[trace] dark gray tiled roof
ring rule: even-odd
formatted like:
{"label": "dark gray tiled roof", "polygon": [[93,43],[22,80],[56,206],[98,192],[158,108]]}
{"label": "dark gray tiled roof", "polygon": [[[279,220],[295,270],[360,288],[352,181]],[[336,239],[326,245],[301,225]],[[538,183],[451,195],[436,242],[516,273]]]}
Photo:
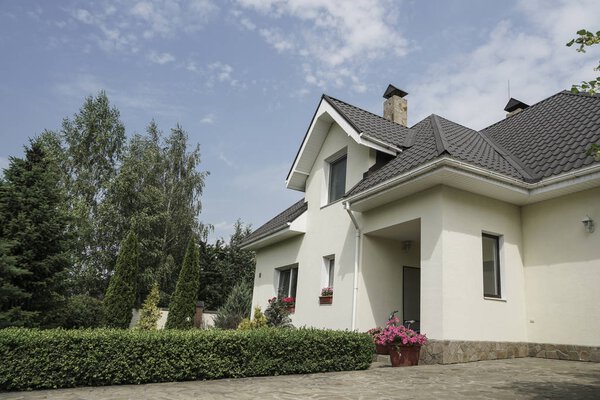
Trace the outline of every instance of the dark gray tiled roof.
{"label": "dark gray tiled roof", "polygon": [[585,154],[591,143],[600,143],[600,95],[591,96],[583,94],[573,94],[567,91],[563,91],[532,106],[481,131],[482,134],[490,138],[497,144],[511,153],[531,170],[536,180],[545,178],[589,165],[594,162],[593,157]]}
{"label": "dark gray tiled roof", "polygon": [[414,145],[400,153],[383,167],[361,181],[347,193],[347,196],[353,195],[435,159],[441,156],[446,156],[519,179],[526,179],[513,164],[512,160],[508,160],[493,144],[478,132],[435,115],[431,115],[412,127],[416,137]]}
{"label": "dark gray tiled roof", "polygon": [[303,198],[261,226],[250,234],[242,243],[242,246],[274,233],[286,227],[288,223],[292,222],[307,210],[308,204]]}
{"label": "dark gray tiled roof", "polygon": [[359,133],[363,133],[368,136],[392,145],[400,147],[406,147],[411,145],[412,135],[411,131],[406,127],[388,120],[382,117],[359,108],[324,94],[323,98],[337,110]]}
{"label": "dark gray tiled roof", "polygon": [[585,154],[591,143],[600,143],[600,95],[591,96],[563,91],[491,126],[479,132],[434,115],[428,117],[409,129],[415,132],[415,143],[380,169],[369,175],[347,192],[346,197],[356,194],[443,155],[463,161],[526,182],[535,182],[547,177],[589,165],[594,162],[593,157]]}

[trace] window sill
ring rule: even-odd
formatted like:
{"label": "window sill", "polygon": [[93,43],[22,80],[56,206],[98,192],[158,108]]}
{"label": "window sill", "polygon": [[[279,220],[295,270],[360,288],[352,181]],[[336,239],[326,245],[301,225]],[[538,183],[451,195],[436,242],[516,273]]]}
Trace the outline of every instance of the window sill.
{"label": "window sill", "polygon": [[488,300],[502,302],[506,303],[507,301],[508,300],[504,298],[488,297],[484,296],[484,300]]}

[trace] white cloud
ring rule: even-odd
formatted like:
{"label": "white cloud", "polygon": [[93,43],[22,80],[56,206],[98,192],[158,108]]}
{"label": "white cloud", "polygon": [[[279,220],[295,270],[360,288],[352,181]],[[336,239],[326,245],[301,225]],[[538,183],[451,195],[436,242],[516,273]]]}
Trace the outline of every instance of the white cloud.
{"label": "white cloud", "polygon": [[270,29],[264,28],[259,31],[261,36],[265,39],[267,43],[274,47],[278,52],[282,52],[294,49],[294,44],[292,40],[288,38],[280,31],[276,29]]}
{"label": "white cloud", "polygon": [[218,11],[218,7],[211,0],[147,0],[132,2],[117,0],[109,0],[93,4],[89,4],[84,8],[77,8],[70,11],[73,21],[90,26],[92,30],[90,36],[102,50],[109,52],[116,51],[137,52],[147,43],[158,37],[164,38],[171,37],[181,33],[195,32],[203,28]]}
{"label": "white cloud", "polygon": [[162,53],[159,53],[155,51],[152,51],[148,54],[148,58],[151,62],[162,65],[175,61],[175,57],[171,54],[166,52]]}
{"label": "white cloud", "polygon": [[429,114],[435,113],[474,128],[480,129],[504,117],[503,108],[508,100],[507,86],[510,79],[511,96],[531,105],[594,74],[593,68],[597,61],[597,55],[583,55],[564,45],[582,27],[596,26],[596,16],[600,14],[600,3],[592,0],[582,1],[528,1],[519,2],[517,9],[526,20],[527,31],[518,30],[508,21],[502,21],[493,27],[484,43],[467,54],[459,54],[455,57],[431,66],[429,70],[424,72],[422,80],[408,88],[411,94],[409,108],[416,111],[408,114],[412,124]]}
{"label": "white cloud", "polygon": [[217,157],[218,157],[219,160],[223,161],[226,165],[230,167],[234,167],[236,165],[228,158],[227,158],[223,152],[219,152]]}
{"label": "white cloud", "polygon": [[205,124],[214,124],[215,122],[215,118],[214,114],[210,113],[203,117],[200,121],[200,123]]}
{"label": "white cloud", "polygon": [[[253,11],[273,21],[285,20],[286,33],[271,27],[265,27],[257,30],[265,41],[279,52],[292,54],[304,60],[301,64],[312,63],[310,68],[303,68],[307,83],[322,87],[332,83],[336,87],[348,82],[358,93],[367,89],[361,81],[361,66],[387,58],[406,55],[408,48],[408,43],[397,27],[397,15],[393,10],[398,9],[398,4],[387,0],[359,0],[343,2],[336,2],[328,0],[291,0],[287,1],[275,0],[238,0],[238,5],[244,9]],[[336,72],[344,68],[347,72],[341,76]],[[247,18],[240,13],[240,19]]]}
{"label": "white cloud", "polygon": [[80,74],[71,77],[68,81],[54,85],[54,91],[59,97],[68,99],[79,105],[86,96],[95,96],[99,91],[104,90],[107,94],[111,102],[115,104],[119,109],[126,108],[142,110],[150,115],[161,115],[173,117],[180,117],[187,113],[183,106],[176,105],[167,101],[167,94],[160,90],[152,86],[145,86],[143,85],[131,87],[124,89],[117,83],[112,83],[100,80],[93,75],[85,74]]}
{"label": "white cloud", "polygon": [[239,82],[231,76],[234,70],[234,68],[230,65],[225,63],[219,62],[215,62],[208,65],[206,69],[207,75],[207,86],[213,86],[216,81],[223,83],[227,83],[232,86],[236,86]]}

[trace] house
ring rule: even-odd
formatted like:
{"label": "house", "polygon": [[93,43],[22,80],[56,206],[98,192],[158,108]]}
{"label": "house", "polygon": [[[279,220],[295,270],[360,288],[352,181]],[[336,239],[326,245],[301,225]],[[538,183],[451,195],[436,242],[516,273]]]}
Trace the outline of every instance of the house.
{"label": "house", "polygon": [[[392,310],[403,320],[412,320],[436,344],[433,362],[455,362],[490,358],[532,355],[600,361],[600,272],[600,230],[593,228],[600,219],[600,163],[586,152],[592,143],[600,143],[600,97],[562,91],[531,106],[512,98],[508,103],[506,118],[478,132],[437,115],[431,115],[408,128],[406,92],[390,85],[384,95],[383,117],[323,94],[286,179],[287,188],[303,192],[305,197],[257,229],[243,245],[257,253],[253,304],[266,308],[268,299],[278,293],[296,298],[294,325],[365,331],[384,323]],[[334,289],[332,304],[319,304],[320,289],[331,285]]]}

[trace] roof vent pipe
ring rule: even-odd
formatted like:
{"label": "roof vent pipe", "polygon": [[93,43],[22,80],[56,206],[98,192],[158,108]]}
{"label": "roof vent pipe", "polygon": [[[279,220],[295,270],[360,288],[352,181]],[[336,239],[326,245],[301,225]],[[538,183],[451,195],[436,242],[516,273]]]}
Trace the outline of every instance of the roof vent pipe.
{"label": "roof vent pipe", "polygon": [[390,84],[386,90],[383,96],[386,99],[384,103],[383,117],[391,121],[407,127],[407,100],[404,98],[408,93]]}

